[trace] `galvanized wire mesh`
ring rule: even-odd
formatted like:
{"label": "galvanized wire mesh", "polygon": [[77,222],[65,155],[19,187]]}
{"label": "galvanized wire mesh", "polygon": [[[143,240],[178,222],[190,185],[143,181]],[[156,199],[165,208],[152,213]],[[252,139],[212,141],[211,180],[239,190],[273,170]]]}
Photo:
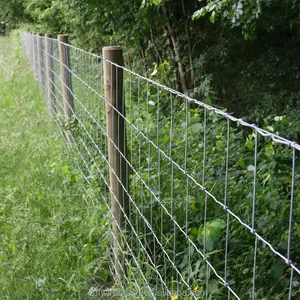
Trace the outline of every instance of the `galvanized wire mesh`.
{"label": "galvanized wire mesh", "polygon": [[[72,78],[72,87],[68,87],[74,102],[71,119],[66,123],[59,53],[57,40],[24,33],[24,44],[34,73],[44,94],[47,106],[57,121],[62,134],[70,133],[76,163],[82,174],[87,202],[98,203],[107,209],[103,222],[109,224],[107,228],[109,239],[106,250],[110,259],[111,279],[117,283],[122,292],[122,296],[129,299],[237,299],[297,299],[300,295],[299,275],[300,187],[297,181],[300,177],[299,160],[300,146],[292,142],[171,89],[106,60],[102,57],[64,43],[70,58],[70,65],[65,65]],[[114,143],[115,150],[126,160],[126,185],[118,178],[130,202],[126,212],[110,188],[109,165],[107,146],[111,139],[107,134],[105,118],[107,102],[104,91],[103,66],[105,62],[123,72],[124,88],[122,94],[125,104],[124,111],[117,110],[118,118],[126,121],[125,133],[128,145],[127,154]],[[119,224],[110,208],[110,198],[118,202],[124,214],[124,224]],[[111,229],[112,222],[117,226],[122,236],[121,241]],[[116,250],[123,253],[123,261],[118,261]],[[117,278],[118,269],[122,269],[123,279]],[[47,41],[52,45],[46,50]],[[53,63],[47,64],[47,56]]]}

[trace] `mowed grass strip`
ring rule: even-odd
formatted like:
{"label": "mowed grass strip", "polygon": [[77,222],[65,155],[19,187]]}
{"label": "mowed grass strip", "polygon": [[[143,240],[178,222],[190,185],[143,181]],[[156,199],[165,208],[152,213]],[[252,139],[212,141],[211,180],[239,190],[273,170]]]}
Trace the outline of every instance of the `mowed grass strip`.
{"label": "mowed grass strip", "polygon": [[44,100],[40,93],[25,55],[19,33],[15,32],[9,37],[0,37],[0,299],[86,299],[90,288],[108,280],[107,259],[105,255],[107,239],[106,232],[105,212],[101,206],[90,204],[82,192],[80,173],[72,165],[72,161],[62,138],[59,134],[54,119],[46,112]]}

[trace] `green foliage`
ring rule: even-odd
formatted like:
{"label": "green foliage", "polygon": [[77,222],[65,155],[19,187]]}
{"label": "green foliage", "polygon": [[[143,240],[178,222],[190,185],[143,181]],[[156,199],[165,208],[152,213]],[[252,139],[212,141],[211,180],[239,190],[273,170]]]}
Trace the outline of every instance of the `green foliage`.
{"label": "green foliage", "polygon": [[204,16],[209,13],[210,17],[210,22],[215,23],[220,17],[223,21],[227,21],[234,27],[242,26],[245,38],[248,38],[253,32],[255,28],[255,23],[259,16],[261,12],[261,0],[251,1],[253,0],[209,0],[205,6],[193,13],[193,19],[197,19]]}
{"label": "green foliage", "polygon": [[[226,196],[228,208],[247,224],[252,224],[252,211],[254,172],[257,173],[256,184],[255,225],[256,231],[272,244],[282,255],[286,255],[287,247],[289,210],[290,206],[292,151],[287,147],[256,134],[251,130],[230,122],[227,194],[225,196],[225,187],[227,136],[227,121],[212,111],[207,111],[206,122],[206,149],[204,153],[204,110],[200,108],[190,108],[187,113],[184,101],[180,98],[173,96],[173,109],[170,108],[170,95],[163,90],[157,97],[157,90],[151,85],[141,82],[138,91],[133,83],[131,102],[127,99],[127,118],[178,165],[194,178],[198,182],[202,183],[203,173],[205,188],[221,203]],[[209,290],[209,295],[215,299],[224,299],[227,295],[227,290],[216,281],[211,270],[207,271],[206,266],[198,252],[187,242],[183,233],[176,227],[174,232],[173,221],[154,197],[157,196],[166,209],[174,216],[180,228],[186,230],[186,219],[188,219],[188,235],[200,251],[205,251],[208,258],[219,274],[223,274],[224,270],[227,217],[228,219],[229,245],[227,258],[230,286],[244,299],[251,295],[254,246],[255,239],[249,230],[244,228],[235,218],[227,216],[225,210],[195,184],[187,179],[182,170],[171,165],[169,161],[137,133],[128,129],[127,134],[130,160],[137,173],[133,172],[130,179],[130,189],[134,201],[151,225],[165,250],[172,256],[174,249],[176,253],[175,264],[186,281],[201,291]],[[281,299],[288,294],[290,270],[283,261],[271,252],[269,248],[259,243],[257,251],[256,296],[268,299]],[[156,263],[161,275],[175,291],[178,280],[172,267],[153,240],[151,232],[144,223],[132,204],[130,220],[138,220],[135,228],[146,245],[149,253],[155,253]],[[275,133],[281,128],[280,123],[288,119],[285,115],[266,120],[264,128]],[[150,283],[155,286],[157,278],[154,272],[149,270],[149,266],[143,269]],[[140,247],[134,236],[132,242],[142,263],[149,260],[145,257],[140,257]],[[255,139],[258,139],[257,167],[254,166]],[[300,294],[298,282],[296,279],[293,291],[295,297]],[[292,244],[297,245],[297,230],[292,230]],[[300,255],[297,246],[293,249],[293,259],[297,261]],[[300,190],[298,184],[295,188],[294,197],[299,197]],[[140,176],[150,188],[152,193],[141,183]],[[183,157],[187,146],[187,160]],[[139,96],[148,100],[139,102]],[[180,285],[179,290],[184,291],[186,287]],[[300,176],[297,170],[295,181]],[[208,276],[208,287],[205,285]],[[203,164],[205,154],[206,165]],[[298,227],[297,220],[294,227]],[[204,219],[205,210],[207,214]]]}
{"label": "green foliage", "polygon": [[16,23],[21,22],[25,20],[27,20],[27,16],[25,12],[25,8],[24,1],[20,0],[10,0],[12,1],[1,0],[0,3],[0,20],[2,21]]}
{"label": "green foliage", "polygon": [[[68,32],[74,45],[99,54],[103,46],[119,44],[124,48],[125,62],[129,68],[149,76],[157,69],[165,68],[152,77],[156,80],[207,103],[223,107],[241,117],[247,116],[248,120],[264,127],[264,120],[268,115],[271,119],[279,115],[284,115],[299,122],[298,114],[290,108],[299,106],[299,87],[297,83],[300,72],[298,54],[298,18],[300,6],[296,0],[281,1],[277,0],[261,0],[257,1],[243,0],[216,0],[189,2],[179,0],[167,1],[119,1],[71,0],[39,1],[25,0],[20,6],[16,0],[9,3],[1,2],[6,12],[10,12],[13,22],[31,22],[25,29],[32,31],[50,32],[55,34]],[[15,11],[16,6],[22,12],[21,14]]]}
{"label": "green foliage", "polygon": [[144,8],[145,6],[149,6],[153,5],[158,6],[167,1],[169,0],[143,0],[142,5],[141,7]]}

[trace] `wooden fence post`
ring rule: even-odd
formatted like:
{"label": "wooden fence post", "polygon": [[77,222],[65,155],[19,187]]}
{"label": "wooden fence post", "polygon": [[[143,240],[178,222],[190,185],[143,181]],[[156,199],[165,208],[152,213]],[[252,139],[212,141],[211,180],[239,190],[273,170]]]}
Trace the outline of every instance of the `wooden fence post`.
{"label": "wooden fence post", "polygon": [[51,111],[55,114],[57,111],[55,95],[54,82],[54,73],[53,66],[54,68],[53,55],[53,46],[52,35],[50,34],[46,34],[45,37],[45,57],[46,69],[45,73],[46,83],[46,87],[49,104]]}
{"label": "wooden fence post", "polygon": [[44,80],[44,68],[43,51],[43,44],[42,35],[41,33],[37,33],[37,37],[36,35],[37,40],[37,44],[38,64],[38,76],[41,87],[43,88]]}
{"label": "wooden fence post", "polygon": [[128,190],[126,177],[128,172],[126,159],[127,151],[125,125],[125,107],[123,91],[123,69],[115,66],[106,60],[108,60],[117,64],[123,67],[123,58],[122,49],[116,45],[109,47],[104,47],[102,51],[103,55],[104,85],[106,104],[106,113],[108,156],[109,160],[111,207],[113,217],[112,224],[112,231],[116,238],[113,242],[114,257],[114,261],[116,273],[116,277],[120,282],[123,278],[124,262],[123,250],[119,248],[123,244],[120,231],[124,224],[124,216],[122,208],[126,215],[128,212]]}
{"label": "wooden fence post", "polygon": [[66,134],[67,140],[70,146],[72,142],[72,134],[70,128],[70,120],[74,112],[74,107],[72,87],[72,80],[70,71],[69,71],[71,67],[70,62],[70,56],[69,47],[65,44],[68,44],[68,35],[62,34],[64,35],[58,35],[58,42],[60,62],[60,71],[62,82],[62,89],[64,101],[64,112],[66,120],[66,128],[67,126]]}
{"label": "wooden fence post", "polygon": [[33,37],[34,38],[32,33],[31,31],[29,35],[30,47],[30,56],[31,66],[34,66],[33,61],[34,63],[34,41]]}
{"label": "wooden fence post", "polygon": [[33,70],[36,77],[37,77],[37,63],[38,59],[37,48],[37,38],[36,33],[33,33],[33,37],[32,35],[33,41]]}

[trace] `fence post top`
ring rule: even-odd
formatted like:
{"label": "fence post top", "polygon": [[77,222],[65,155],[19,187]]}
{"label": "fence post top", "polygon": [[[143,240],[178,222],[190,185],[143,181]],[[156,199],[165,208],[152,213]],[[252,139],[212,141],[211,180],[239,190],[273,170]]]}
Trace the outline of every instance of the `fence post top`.
{"label": "fence post top", "polygon": [[61,34],[57,35],[57,37],[58,41],[67,42],[68,40],[68,34]]}
{"label": "fence post top", "polygon": [[47,38],[52,38],[52,34],[48,33],[46,33],[45,36]]}
{"label": "fence post top", "polygon": [[103,58],[107,60],[111,61],[118,64],[119,65],[123,66],[124,62],[123,61],[123,52],[121,47],[119,46],[105,46],[107,47],[103,47],[102,50]]}
{"label": "fence post top", "polygon": [[102,48],[102,51],[119,51],[123,49],[119,46],[106,46]]}

